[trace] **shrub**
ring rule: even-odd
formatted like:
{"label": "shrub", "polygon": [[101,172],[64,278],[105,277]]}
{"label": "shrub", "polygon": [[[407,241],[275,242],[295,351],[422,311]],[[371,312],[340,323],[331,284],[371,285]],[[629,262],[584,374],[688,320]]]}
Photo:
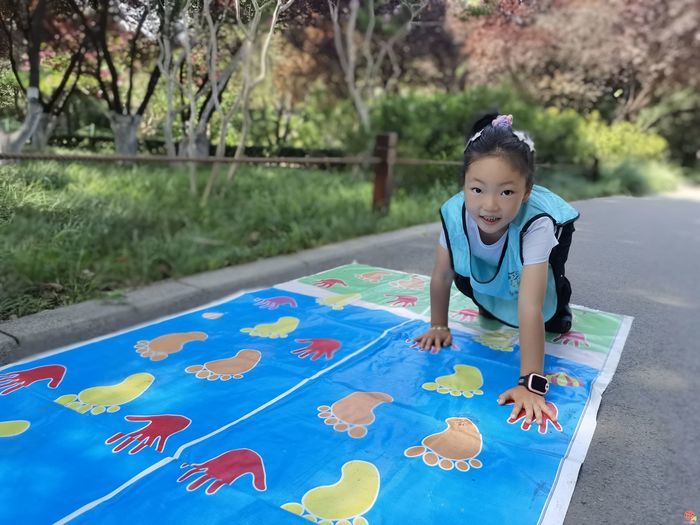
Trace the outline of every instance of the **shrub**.
{"label": "shrub", "polygon": [[662,160],[666,158],[668,145],[664,138],[654,133],[644,131],[636,124],[629,122],[615,122],[608,124],[602,121],[598,112],[593,112],[581,122],[579,130],[580,135],[589,146],[592,154],[603,161],[620,161],[628,157],[634,157],[638,159],[653,159]]}

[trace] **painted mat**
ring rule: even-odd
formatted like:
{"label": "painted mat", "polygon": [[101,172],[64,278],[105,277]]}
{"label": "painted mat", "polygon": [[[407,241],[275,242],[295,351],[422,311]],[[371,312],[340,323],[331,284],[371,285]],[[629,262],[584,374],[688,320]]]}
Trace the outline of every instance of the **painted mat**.
{"label": "painted mat", "polygon": [[356,263],[266,289],[239,294],[215,304],[2,368],[0,376],[0,523],[72,522],[77,523],[201,523],[274,524],[311,522],[341,525],[428,523],[561,523],[592,435],[600,396],[613,376],[632,318],[576,307],[573,331],[548,339],[545,366],[553,385],[547,398],[558,414],[558,422],[527,425],[522,417],[509,419],[511,407],[496,404],[497,395],[512,385],[520,370],[517,331],[479,317],[476,307],[455,291],[450,314],[456,344],[438,353],[420,351],[410,340],[427,329],[428,278]]}

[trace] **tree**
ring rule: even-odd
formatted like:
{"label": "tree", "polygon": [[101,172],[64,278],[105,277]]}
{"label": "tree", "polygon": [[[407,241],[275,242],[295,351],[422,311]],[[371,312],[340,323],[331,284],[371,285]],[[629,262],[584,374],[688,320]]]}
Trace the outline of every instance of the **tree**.
{"label": "tree", "polygon": [[470,64],[470,81],[477,84],[487,84],[505,77],[532,98],[544,104],[575,108],[579,113],[602,108],[609,118],[635,120],[642,109],[654,104],[685,86],[699,86],[700,45],[696,35],[700,14],[691,0],[613,0],[560,0],[545,2],[518,3],[513,0],[503,0],[489,4],[488,12],[471,20],[464,50]]}
{"label": "tree", "polygon": [[641,110],[659,102],[675,92],[685,88],[700,89],[700,42],[698,30],[700,26],[700,12],[695,1],[689,0],[616,0],[613,4],[620,12],[620,29],[624,46],[621,50],[623,61],[620,103],[617,113],[617,119],[636,120]]}
{"label": "tree", "polygon": [[285,39],[310,59],[303,63],[307,73],[324,79],[326,86],[339,97],[348,97],[353,103],[361,129],[366,133],[370,131],[370,109],[377,97],[386,92],[397,91],[401,81],[407,78],[407,69],[422,58],[431,56],[430,43],[448,44],[444,27],[445,4],[439,1],[417,0],[327,0],[323,2],[306,1],[297,4],[285,30]]}
{"label": "tree", "polygon": [[[145,2],[118,2],[114,0],[67,0],[73,11],[80,21],[94,54],[91,71],[99,87],[98,95],[106,102],[111,126],[115,140],[115,149],[118,154],[133,155],[137,153],[137,137],[139,124],[158,83],[161,71],[157,64],[158,36],[164,25],[154,4],[156,0]],[[138,103],[135,93],[140,88],[137,84],[144,69],[148,80]],[[126,71],[126,75],[120,75],[119,70]]]}
{"label": "tree", "polygon": [[[84,58],[85,47],[82,36],[68,15],[63,4],[55,0],[20,1],[4,0],[0,2],[0,29],[4,36],[7,55],[15,79],[20,90],[28,100],[23,125],[13,133],[0,133],[0,152],[19,152],[27,141],[31,140],[33,147],[40,150],[45,148],[58,116],[62,113],[67,101],[76,88]],[[42,66],[58,72],[57,76],[42,70]],[[59,78],[52,86],[47,77]],[[28,78],[23,72],[25,64],[28,71]]]}
{"label": "tree", "polygon": [[[272,38],[280,18],[296,0],[261,0],[240,1],[205,0],[196,5],[188,1],[179,13],[177,37],[177,56],[173,51],[172,38],[161,38],[160,68],[166,75],[169,92],[178,91],[180,106],[169,105],[166,126],[171,126],[176,116],[180,118],[183,129],[180,153],[191,158],[209,155],[211,124],[214,119],[218,125],[216,142],[216,157],[224,157],[229,128],[234,117],[240,117],[241,125],[235,157],[239,158],[243,154],[246,140],[251,125],[250,108],[251,94],[266,77],[269,69],[268,56]],[[206,203],[220,174],[220,166],[215,164],[202,195],[202,203]],[[228,172],[228,181],[233,179],[237,166],[234,162]],[[193,169],[191,173],[191,189],[193,193],[197,191]],[[172,9],[166,12],[170,20],[175,20]]]}

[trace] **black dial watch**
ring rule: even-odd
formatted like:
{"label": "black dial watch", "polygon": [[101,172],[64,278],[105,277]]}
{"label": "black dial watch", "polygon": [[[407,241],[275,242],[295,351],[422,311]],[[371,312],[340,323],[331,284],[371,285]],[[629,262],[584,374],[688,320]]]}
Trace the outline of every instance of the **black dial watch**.
{"label": "black dial watch", "polygon": [[518,384],[526,387],[530,391],[537,394],[544,396],[548,392],[549,388],[549,383],[548,379],[544,376],[539,374],[531,373],[526,375],[519,378]]}

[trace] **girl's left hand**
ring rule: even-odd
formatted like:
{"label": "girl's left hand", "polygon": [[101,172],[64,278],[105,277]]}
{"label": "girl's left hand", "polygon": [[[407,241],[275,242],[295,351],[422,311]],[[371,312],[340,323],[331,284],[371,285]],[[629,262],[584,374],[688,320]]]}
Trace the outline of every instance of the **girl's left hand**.
{"label": "girl's left hand", "polygon": [[523,386],[517,386],[506,391],[499,396],[498,401],[499,405],[502,405],[509,401],[514,401],[513,410],[511,416],[512,420],[516,418],[524,408],[527,423],[531,423],[534,418],[537,423],[542,424],[544,412],[552,421],[556,422],[556,415],[552,413],[546,405],[545,397],[531,392]]}

